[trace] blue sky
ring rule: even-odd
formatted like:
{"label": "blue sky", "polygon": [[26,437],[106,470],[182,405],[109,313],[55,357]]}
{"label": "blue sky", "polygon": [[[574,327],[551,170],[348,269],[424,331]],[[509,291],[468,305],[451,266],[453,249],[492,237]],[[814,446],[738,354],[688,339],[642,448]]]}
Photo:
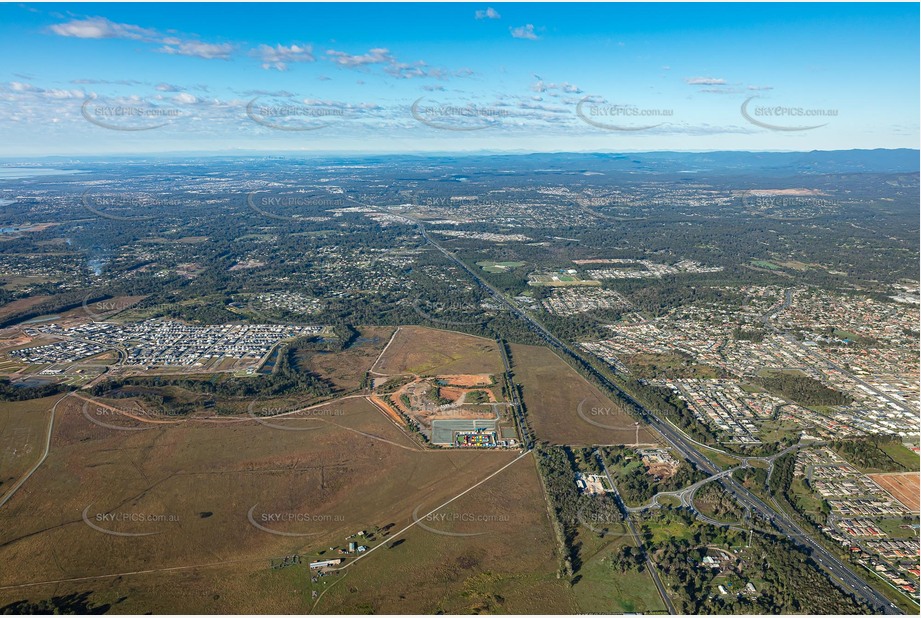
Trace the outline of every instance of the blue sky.
{"label": "blue sky", "polygon": [[1,156],[179,152],[288,151],[312,152],[756,150],[792,150],[919,147],[919,6],[915,4],[476,4],[0,4],[0,93]]}

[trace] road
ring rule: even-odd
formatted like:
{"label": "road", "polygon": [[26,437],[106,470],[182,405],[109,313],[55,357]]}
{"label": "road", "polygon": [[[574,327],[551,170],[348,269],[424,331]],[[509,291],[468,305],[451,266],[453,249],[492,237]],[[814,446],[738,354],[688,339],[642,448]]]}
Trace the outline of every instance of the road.
{"label": "road", "polygon": [[594,453],[597,459],[600,463],[610,485],[615,502],[619,509],[624,520],[630,531],[636,546],[642,553],[648,570],[667,609],[672,616],[678,614],[659,576],[654,564],[651,560],[643,542],[636,529],[631,517],[631,513],[619,493],[611,475],[601,454],[596,450]]}
{"label": "road", "polygon": [[[771,522],[779,532],[810,551],[817,564],[828,574],[832,582],[847,593],[863,600],[878,613],[897,614],[901,613],[885,596],[870,587],[846,565],[822,546],[808,536],[806,532],[784,514],[777,512],[730,476],[718,479],[724,488],[731,493],[744,508],[753,513],[758,513]],[[579,353],[553,335],[540,323],[494,288],[461,260],[446,250],[429,237],[420,222],[420,229],[424,238],[444,255],[470,275],[477,283],[511,311],[515,315],[528,322],[536,333],[548,343],[577,361],[602,384],[632,406],[635,412],[664,438],[682,456],[710,475],[718,474],[723,471],[707,457],[701,453],[674,427],[643,407],[640,403],[588,363]]]}
{"label": "road", "polygon": [[43,454],[39,460],[10,490],[0,501],[0,507],[6,504],[18,490],[36,471],[46,459],[49,453],[52,439],[56,413],[58,405],[73,393],[69,392],[56,400],[50,411],[50,416]]}
{"label": "road", "polygon": [[[473,281],[513,314],[528,323],[534,332],[552,347],[572,358],[605,387],[633,408],[634,413],[660,434],[673,448],[687,460],[706,473],[713,475],[722,472],[721,468],[700,452],[673,426],[646,409],[636,400],[594,367],[579,353],[555,336],[537,320],[492,286],[464,262],[439,244],[429,236],[422,222],[403,215],[406,219],[415,223],[424,239],[452,262],[468,274]],[[902,614],[900,610],[880,593],[868,585],[846,565],[813,539],[790,518],[769,506],[730,476],[725,476],[718,481],[745,508],[752,514],[757,513],[772,523],[778,532],[808,550],[819,567],[827,573],[831,581],[845,592],[863,600],[877,613],[888,614]],[[777,307],[775,313],[780,310],[792,300],[792,291],[787,292],[784,305]],[[378,212],[375,206],[361,204]]]}
{"label": "road", "polygon": [[778,329],[770,320],[783,310],[791,306],[792,302],[792,289],[786,289],[783,302],[770,310],[762,317],[762,321],[769,330],[784,337],[788,341],[805,353],[824,362],[827,367],[836,371],[846,378],[863,386],[879,398],[883,399],[896,406],[900,411],[908,412],[905,402],[896,399],[860,378],[852,374],[847,370],[813,348],[808,347],[791,335]]}

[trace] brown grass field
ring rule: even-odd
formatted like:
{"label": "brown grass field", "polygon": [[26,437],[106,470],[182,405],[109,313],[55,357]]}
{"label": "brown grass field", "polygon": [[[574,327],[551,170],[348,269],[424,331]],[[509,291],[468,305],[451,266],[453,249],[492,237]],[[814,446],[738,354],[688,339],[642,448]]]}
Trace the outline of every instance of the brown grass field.
{"label": "brown grass field", "polygon": [[918,513],[921,508],[921,485],[918,472],[871,474],[870,478],[882,487],[896,499],[913,512]]}
{"label": "brown grass field", "polygon": [[0,306],[0,319],[5,318],[18,312],[26,310],[52,297],[45,295],[43,296],[32,296],[28,298],[18,299]]}
{"label": "brown grass field", "polygon": [[[637,434],[633,419],[619,407],[548,348],[511,344],[515,380],[522,384],[524,400],[530,422],[538,439],[554,444],[580,445],[607,444],[635,444]],[[654,435],[641,425],[639,432],[640,444],[654,443]]]}
{"label": "brown grass field", "polygon": [[51,409],[61,395],[20,402],[0,402],[0,496],[4,495],[39,459],[43,453]]}
{"label": "brown grass field", "polygon": [[496,344],[491,340],[454,332],[414,326],[401,327],[381,358],[376,362],[372,370],[375,374],[386,375],[410,374],[419,375],[466,374],[497,374],[503,371],[501,358]]}
{"label": "brown grass field", "polygon": [[[317,611],[335,613],[358,611],[426,613],[437,611],[568,611],[568,600],[562,583],[555,579],[554,542],[530,454],[446,508],[454,515],[424,524],[444,530],[487,534],[459,537],[439,535],[417,526],[396,537],[396,532],[413,522],[414,510],[422,515],[513,461],[517,451],[422,450],[364,398],[343,399],[292,417],[263,419],[275,427],[249,419],[195,419],[180,423],[152,423],[149,418],[114,415],[105,421],[128,430],[111,429],[91,422],[82,412],[82,401],[73,396],[59,406],[50,453],[46,461],[0,511],[0,564],[16,566],[0,572],[0,608],[19,601],[34,602],[85,592],[90,603],[116,613],[307,613],[318,597]],[[270,570],[269,559],[297,553],[308,558],[342,545],[349,533],[389,526],[393,536],[376,539],[395,546],[373,551],[338,575],[311,582],[306,565]],[[269,533],[252,524],[250,517],[262,526],[288,535]]]}

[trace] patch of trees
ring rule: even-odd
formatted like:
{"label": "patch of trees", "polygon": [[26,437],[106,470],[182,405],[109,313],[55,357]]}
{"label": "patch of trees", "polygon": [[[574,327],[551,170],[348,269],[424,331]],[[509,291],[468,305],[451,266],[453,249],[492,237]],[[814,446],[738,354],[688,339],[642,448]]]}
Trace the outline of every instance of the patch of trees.
{"label": "patch of trees", "polygon": [[639,455],[632,449],[625,447],[610,447],[602,449],[609,467],[614,475],[618,489],[626,502],[632,505],[639,505],[647,503],[655,494],[666,491],[674,491],[682,489],[706,477],[706,475],[687,462],[681,462],[673,475],[660,479],[648,472],[646,466],[641,463]]}
{"label": "patch of trees", "polygon": [[538,446],[535,451],[536,459],[553,515],[553,524],[563,550],[561,573],[564,577],[572,577],[582,566],[576,537],[580,524],[591,523],[593,528],[603,528],[603,522],[614,522],[619,520],[620,516],[614,503],[608,496],[595,496],[580,493],[575,483],[575,475],[578,470],[574,460],[573,452],[567,447]]}
{"label": "patch of trees", "polygon": [[[649,529],[660,519],[665,523],[677,516],[694,529],[691,538],[669,538],[657,544],[653,550],[659,569],[670,588],[677,608],[681,614],[754,614],[771,615],[794,614],[867,614],[870,609],[837,588],[806,552],[790,540],[756,531],[751,536],[751,548],[734,556],[718,570],[702,566],[701,561],[708,553],[708,546],[728,547],[746,545],[748,534],[693,523],[685,512],[664,508],[644,529]],[[725,596],[718,592],[715,577],[728,574],[733,585]],[[744,593],[744,586],[749,581],[757,582],[755,593]]]}
{"label": "patch of trees", "polygon": [[694,499],[696,506],[715,519],[722,521],[736,522],[741,521],[745,511],[734,498],[717,482],[712,482],[703,486],[697,491]]}
{"label": "patch of trees", "polygon": [[844,405],[851,403],[853,399],[849,395],[834,389],[829,388],[813,378],[804,375],[772,371],[763,376],[756,377],[753,382],[770,392],[805,406],[821,406]]}
{"label": "patch of trees", "polygon": [[732,335],[735,340],[748,341],[759,343],[763,341],[765,334],[763,330],[755,329],[745,329],[740,326],[738,326],[732,330]]}
{"label": "patch of trees", "polygon": [[644,556],[641,550],[630,545],[626,545],[616,551],[611,553],[610,558],[611,568],[617,572],[623,574],[630,572],[642,572],[645,566],[645,561]]}
{"label": "patch of trees", "polygon": [[12,385],[8,379],[0,378],[0,401],[22,401],[41,398],[51,396],[72,390],[70,387],[62,384],[45,384],[33,387],[20,387]]}
{"label": "patch of trees", "polygon": [[858,468],[865,470],[873,470],[881,472],[894,472],[911,471],[904,466],[890,457],[880,446],[885,445],[897,445],[901,442],[898,435],[870,435],[857,438],[836,441],[831,444],[833,450]]}

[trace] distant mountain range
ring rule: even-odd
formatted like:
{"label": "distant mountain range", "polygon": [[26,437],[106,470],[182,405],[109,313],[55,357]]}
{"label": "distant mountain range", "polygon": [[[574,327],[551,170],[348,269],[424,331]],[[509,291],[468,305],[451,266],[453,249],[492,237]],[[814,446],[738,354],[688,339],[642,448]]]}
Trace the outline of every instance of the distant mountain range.
{"label": "distant mountain range", "polygon": [[[453,163],[461,167],[477,168],[480,173],[507,165],[519,172],[525,167],[575,173],[584,172],[637,172],[671,174],[716,173],[725,172],[733,174],[749,172],[771,175],[858,173],[917,173],[921,168],[921,151],[912,149],[855,150],[796,152],[755,152],[741,151],[612,153],[544,153],[526,154],[490,153],[442,153],[396,154],[256,152],[220,153],[180,153],[157,155],[135,155],[33,158],[20,160],[47,164],[108,161],[203,160],[237,159],[241,158],[295,160],[321,160],[327,163],[343,162],[378,163],[414,162]],[[12,158],[0,160],[12,164]]]}

